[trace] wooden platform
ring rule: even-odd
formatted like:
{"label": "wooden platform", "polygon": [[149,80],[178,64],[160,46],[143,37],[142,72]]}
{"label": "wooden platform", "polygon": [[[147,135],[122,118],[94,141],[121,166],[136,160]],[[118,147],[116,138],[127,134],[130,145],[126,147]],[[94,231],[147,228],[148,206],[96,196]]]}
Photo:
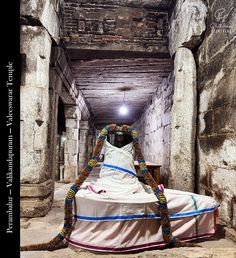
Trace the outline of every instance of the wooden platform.
{"label": "wooden platform", "polygon": [[[149,172],[151,173],[155,181],[159,184],[161,184],[161,180],[160,176],[161,178],[160,171],[161,165],[159,165],[154,163],[148,162],[150,161],[145,161]],[[146,183],[143,177],[139,171],[139,166],[138,161],[134,161],[134,165],[139,179],[141,182]]]}

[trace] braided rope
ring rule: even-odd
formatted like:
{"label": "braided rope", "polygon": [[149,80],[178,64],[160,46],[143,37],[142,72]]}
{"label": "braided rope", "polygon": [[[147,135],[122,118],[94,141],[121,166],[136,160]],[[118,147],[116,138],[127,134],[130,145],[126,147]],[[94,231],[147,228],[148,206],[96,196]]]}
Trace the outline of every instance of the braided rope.
{"label": "braided rope", "polygon": [[96,143],[92,157],[87,164],[87,165],[81,172],[78,178],[70,188],[67,193],[65,200],[64,213],[65,211],[64,219],[64,223],[63,227],[58,235],[51,240],[50,242],[46,243],[24,246],[19,247],[21,251],[38,250],[47,250],[51,251],[68,246],[63,243],[64,238],[70,233],[72,229],[73,219],[73,211],[72,204],[76,194],[85,180],[86,180],[89,174],[96,165],[105,140],[108,133],[120,131],[126,132],[131,134],[133,141],[135,152],[139,165],[141,174],[143,175],[145,180],[152,189],[158,200],[160,216],[160,220],[162,228],[162,233],[164,241],[167,245],[171,247],[190,246],[195,246],[197,245],[182,242],[178,239],[172,236],[171,227],[169,218],[169,214],[166,197],[148,170],[144,159],[141,150],[136,130],[130,126],[126,125],[119,126],[115,124],[110,124],[103,128],[100,133]]}

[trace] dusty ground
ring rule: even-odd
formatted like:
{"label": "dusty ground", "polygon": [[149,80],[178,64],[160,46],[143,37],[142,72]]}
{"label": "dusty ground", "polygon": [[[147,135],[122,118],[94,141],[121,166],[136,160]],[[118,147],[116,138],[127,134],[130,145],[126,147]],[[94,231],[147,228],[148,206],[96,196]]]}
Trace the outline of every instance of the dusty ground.
{"label": "dusty ground", "polygon": [[[130,257],[139,258],[147,257],[170,258],[236,258],[236,243],[225,237],[225,226],[219,223],[218,228],[218,233],[215,237],[204,239],[198,241],[202,246],[204,248],[179,248],[160,250],[151,250],[147,251],[122,254],[114,254],[94,253],[80,249],[75,249],[71,247],[51,252],[45,251],[21,252],[21,258],[91,258],[100,258],[104,257],[109,258],[117,257],[122,258],[132,258]],[[63,204],[66,191],[69,187],[69,184],[56,183],[55,194],[55,199],[52,210],[44,217],[28,219],[21,219],[21,244],[29,244],[49,241],[52,238],[60,231],[63,223]]]}

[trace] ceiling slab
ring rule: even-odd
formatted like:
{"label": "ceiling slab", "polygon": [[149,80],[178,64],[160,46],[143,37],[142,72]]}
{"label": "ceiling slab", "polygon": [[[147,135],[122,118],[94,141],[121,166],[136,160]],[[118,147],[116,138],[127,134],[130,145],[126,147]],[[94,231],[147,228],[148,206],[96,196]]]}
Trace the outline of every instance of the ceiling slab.
{"label": "ceiling slab", "polygon": [[[123,124],[124,123],[131,124],[136,121],[147,102],[152,98],[164,77],[167,77],[172,69],[172,62],[170,58],[136,58],[134,59],[106,59],[87,61],[77,60],[71,61],[73,75],[76,80],[76,85],[82,92],[88,105],[96,126],[101,127],[106,124],[113,123]],[[124,89],[125,91],[125,102],[129,110],[129,114],[126,116],[121,116],[119,113],[119,109],[123,102],[124,98]]]}

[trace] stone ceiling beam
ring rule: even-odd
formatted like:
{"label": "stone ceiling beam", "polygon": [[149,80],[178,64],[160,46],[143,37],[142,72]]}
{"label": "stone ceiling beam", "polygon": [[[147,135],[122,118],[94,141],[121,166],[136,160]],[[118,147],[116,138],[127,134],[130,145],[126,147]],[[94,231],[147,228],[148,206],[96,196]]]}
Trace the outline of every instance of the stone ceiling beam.
{"label": "stone ceiling beam", "polygon": [[[87,0],[78,0],[77,2],[82,6],[92,6],[96,5],[97,7],[102,6],[103,8],[108,6],[108,7],[113,5],[118,6],[136,7],[137,8],[141,7],[146,8],[156,8],[165,10],[169,8],[170,8],[171,2],[170,0],[138,0],[140,1],[134,0],[97,0],[89,1],[90,3],[89,5]],[[65,1],[68,2],[68,1],[69,0]]]}
{"label": "stone ceiling beam", "polygon": [[72,61],[73,60],[83,60],[104,59],[110,59],[131,58],[170,58],[170,54],[166,48],[164,52],[157,52],[137,51],[134,50],[130,51],[125,51],[125,49],[119,50],[114,50],[109,48],[106,50],[98,49],[94,49],[87,46],[87,48],[83,48],[75,47],[75,44],[71,45],[67,44],[67,51]]}

